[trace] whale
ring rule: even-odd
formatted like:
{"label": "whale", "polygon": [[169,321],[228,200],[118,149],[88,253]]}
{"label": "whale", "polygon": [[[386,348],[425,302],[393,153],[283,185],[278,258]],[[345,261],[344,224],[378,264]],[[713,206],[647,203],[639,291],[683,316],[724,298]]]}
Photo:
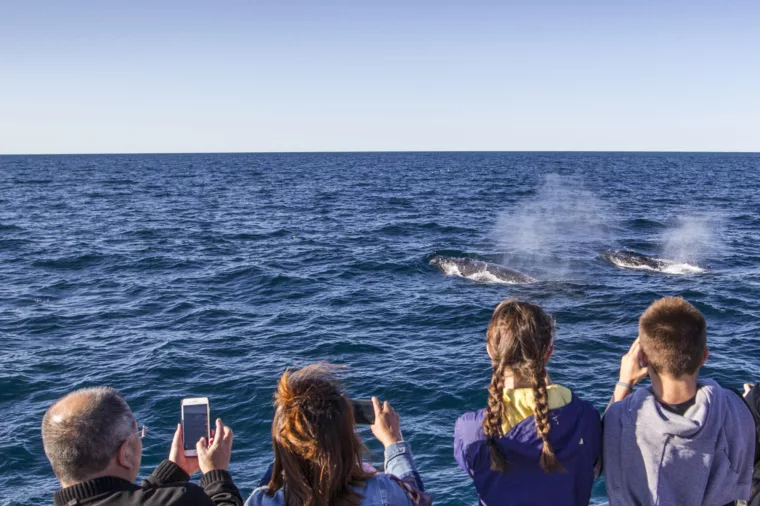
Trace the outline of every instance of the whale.
{"label": "whale", "polygon": [[535,278],[504,266],[484,261],[460,257],[455,257],[435,256],[429,261],[430,265],[437,267],[440,271],[449,276],[456,276],[483,283],[520,284],[533,283],[537,281]]}
{"label": "whale", "polygon": [[671,274],[692,274],[705,272],[705,269],[688,263],[673,260],[657,258],[632,251],[624,250],[610,250],[599,255],[603,260],[615,266],[623,269],[646,270]]}

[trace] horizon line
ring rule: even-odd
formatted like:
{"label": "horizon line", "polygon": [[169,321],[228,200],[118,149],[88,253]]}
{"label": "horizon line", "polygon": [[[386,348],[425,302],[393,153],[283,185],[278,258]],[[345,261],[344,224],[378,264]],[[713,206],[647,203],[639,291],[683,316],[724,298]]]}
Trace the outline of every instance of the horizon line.
{"label": "horizon line", "polygon": [[114,156],[137,155],[200,155],[253,154],[251,155],[264,154],[401,154],[408,153],[412,154],[435,153],[607,153],[650,154],[760,154],[760,151],[719,151],[697,150],[692,151],[682,150],[335,150],[315,151],[306,150],[302,151],[196,151],[176,152],[172,151],[140,152],[82,152],[60,153],[0,153],[0,157],[11,156]]}

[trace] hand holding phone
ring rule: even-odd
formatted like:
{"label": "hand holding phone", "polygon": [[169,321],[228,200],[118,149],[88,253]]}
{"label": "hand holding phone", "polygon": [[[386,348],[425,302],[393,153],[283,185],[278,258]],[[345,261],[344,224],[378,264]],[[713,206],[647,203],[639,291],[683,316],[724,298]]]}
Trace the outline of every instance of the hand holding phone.
{"label": "hand holding phone", "polygon": [[231,457],[231,450],[233,438],[233,433],[231,429],[223,424],[221,419],[216,419],[216,428],[213,440],[209,446],[208,440],[204,438],[198,441],[196,446],[198,457],[198,462],[201,472],[204,474],[212,470],[227,470]]}
{"label": "hand holding phone", "polygon": [[208,397],[200,397],[198,398],[187,398],[182,400],[181,409],[183,444],[184,455],[188,457],[193,457],[197,456],[196,444],[201,438],[210,439],[209,423],[210,419],[210,407]]}
{"label": "hand holding phone", "polygon": [[375,423],[371,425],[371,430],[375,436],[386,448],[392,444],[402,442],[403,438],[400,427],[400,420],[399,416],[387,401],[381,403],[376,397],[372,397],[375,414]]}
{"label": "hand holding phone", "polygon": [[168,459],[179,467],[190,476],[200,469],[197,457],[189,457],[184,454],[182,424],[177,424]]}

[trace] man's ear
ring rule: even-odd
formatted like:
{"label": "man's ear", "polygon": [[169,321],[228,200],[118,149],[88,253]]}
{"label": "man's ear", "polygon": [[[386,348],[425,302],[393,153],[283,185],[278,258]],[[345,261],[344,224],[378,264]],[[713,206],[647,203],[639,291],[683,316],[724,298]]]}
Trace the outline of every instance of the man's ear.
{"label": "man's ear", "polygon": [[700,367],[705,364],[710,355],[709,348],[706,347],[704,351],[702,359],[700,365]]}
{"label": "man's ear", "polygon": [[120,446],[116,456],[116,464],[121,467],[128,470],[132,470],[134,466],[134,454],[136,450],[131,443],[132,438],[131,438],[124,441]]}

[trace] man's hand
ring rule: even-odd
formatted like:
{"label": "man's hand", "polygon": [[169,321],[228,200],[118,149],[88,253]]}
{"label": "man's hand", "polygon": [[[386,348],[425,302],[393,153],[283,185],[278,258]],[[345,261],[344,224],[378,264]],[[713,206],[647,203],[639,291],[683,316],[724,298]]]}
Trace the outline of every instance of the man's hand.
{"label": "man's hand", "polygon": [[750,383],[746,383],[743,385],[744,391],[743,397],[746,398],[755,385]]}
{"label": "man's hand", "polygon": [[184,455],[183,438],[182,425],[178,423],[170,449],[169,460],[185,471],[190,477],[199,469],[199,465],[197,457],[187,457]]}
{"label": "man's hand", "polygon": [[213,437],[210,442],[207,442],[205,437],[200,439],[196,445],[199,466],[202,473],[206,473],[213,470],[227,470],[231,457],[231,451],[233,439],[233,433],[231,429],[223,424],[221,418],[216,419],[216,429]]}
{"label": "man's hand", "polygon": [[403,441],[403,437],[401,433],[399,416],[386,400],[382,405],[376,397],[372,397],[372,400],[375,413],[375,423],[370,426],[372,432],[379,441],[386,447],[399,442]]}
{"label": "man's hand", "polygon": [[[648,375],[648,366],[641,361],[645,358],[641,352],[641,347],[639,337],[633,343],[628,352],[622,357],[620,366],[619,381],[628,384],[633,387]],[[631,390],[621,385],[616,385],[613,396],[613,402],[620,401],[630,394]]]}

